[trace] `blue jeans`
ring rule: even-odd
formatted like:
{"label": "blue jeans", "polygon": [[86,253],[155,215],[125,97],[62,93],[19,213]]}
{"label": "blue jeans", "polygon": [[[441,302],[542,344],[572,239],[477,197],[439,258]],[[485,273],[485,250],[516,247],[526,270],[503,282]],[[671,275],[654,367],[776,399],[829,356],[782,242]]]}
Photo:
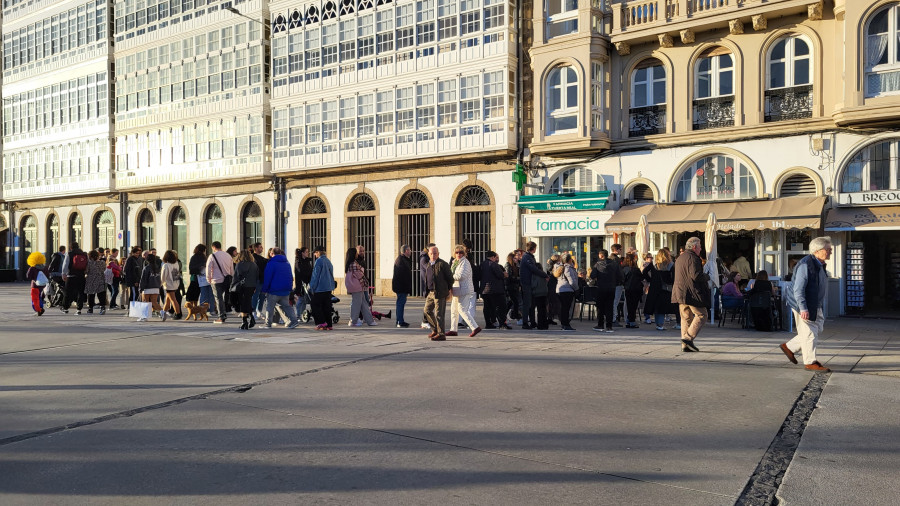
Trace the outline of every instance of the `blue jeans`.
{"label": "blue jeans", "polygon": [[395,312],[396,310],[396,320],[397,324],[405,323],[404,315],[405,305],[407,300],[408,294],[404,293],[400,293],[396,294],[396,298],[397,296]]}
{"label": "blue jeans", "polygon": [[253,311],[258,312],[262,312],[266,310],[265,297],[261,297],[261,284],[259,284],[254,292],[252,296],[251,303],[251,307]]}
{"label": "blue jeans", "polygon": [[664,326],[665,320],[665,314],[659,313],[655,313],[654,316],[657,327],[660,327]]}
{"label": "blue jeans", "polygon": [[211,286],[207,285],[208,286],[200,286],[200,294],[198,302],[199,306],[205,303],[209,304],[211,309],[214,309],[213,298],[213,294]]}

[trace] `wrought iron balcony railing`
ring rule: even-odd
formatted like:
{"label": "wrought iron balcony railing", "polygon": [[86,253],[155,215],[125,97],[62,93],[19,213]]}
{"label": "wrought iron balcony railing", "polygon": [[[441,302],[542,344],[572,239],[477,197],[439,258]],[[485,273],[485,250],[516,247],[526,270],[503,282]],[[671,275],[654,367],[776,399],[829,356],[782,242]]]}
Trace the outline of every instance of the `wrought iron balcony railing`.
{"label": "wrought iron balcony railing", "polygon": [[629,109],[630,119],[629,136],[634,137],[644,136],[665,133],[666,127],[666,104],[634,108]]}
{"label": "wrought iron balcony railing", "polygon": [[728,96],[700,99],[694,100],[693,107],[693,130],[699,130],[734,126],[735,111],[734,102],[735,104],[734,96]]}
{"label": "wrought iron balcony railing", "polygon": [[769,90],[765,91],[765,122],[771,122],[811,118],[813,105],[813,85],[805,85],[788,88]]}

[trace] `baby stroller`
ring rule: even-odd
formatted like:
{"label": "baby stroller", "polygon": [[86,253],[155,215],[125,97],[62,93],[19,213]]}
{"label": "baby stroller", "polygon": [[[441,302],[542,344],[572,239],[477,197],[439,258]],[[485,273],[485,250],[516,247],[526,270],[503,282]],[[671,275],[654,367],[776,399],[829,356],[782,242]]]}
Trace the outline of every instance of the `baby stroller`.
{"label": "baby stroller", "polygon": [[[334,296],[333,295],[331,299],[332,305],[331,318],[332,324],[337,324],[339,320],[339,315],[338,311],[334,308],[334,304],[340,303],[340,299]],[[309,322],[312,318],[312,313],[310,309],[305,309],[300,316],[300,320],[305,323]]]}
{"label": "baby stroller", "polygon": [[65,299],[65,291],[62,283],[58,281],[58,278],[51,278],[45,289],[44,294],[45,295],[50,307],[63,306]]}

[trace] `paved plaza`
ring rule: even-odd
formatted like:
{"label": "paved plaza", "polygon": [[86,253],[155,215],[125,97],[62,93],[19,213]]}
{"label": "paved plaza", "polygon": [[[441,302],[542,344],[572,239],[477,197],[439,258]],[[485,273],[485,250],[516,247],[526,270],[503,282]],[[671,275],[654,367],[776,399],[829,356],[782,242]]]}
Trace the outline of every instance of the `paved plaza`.
{"label": "paved plaza", "polygon": [[[791,335],[708,325],[697,340],[701,353],[682,353],[676,331],[657,332],[652,326],[606,334],[591,332],[591,322],[574,320],[577,333],[487,330],[476,336],[431,343],[422,329],[396,329],[390,321],[373,328],[346,327],[347,304],[338,305],[343,318],[333,332],[280,328],[239,331],[237,322],[223,325],[178,321],[137,323],[120,312],[77,316],[52,309],[41,318],[31,316],[25,284],[0,285],[6,310],[0,320],[0,497],[2,504],[591,504],[748,504],[747,486],[778,457],[774,442],[787,438],[798,397],[810,390],[815,375],[789,363],[777,347]],[[776,493],[780,504],[895,504],[900,496],[900,416],[900,333],[894,320],[829,319],[818,357],[831,370]],[[410,301],[407,320],[420,322],[421,301]],[[377,309],[391,309],[392,299],[381,297]]]}

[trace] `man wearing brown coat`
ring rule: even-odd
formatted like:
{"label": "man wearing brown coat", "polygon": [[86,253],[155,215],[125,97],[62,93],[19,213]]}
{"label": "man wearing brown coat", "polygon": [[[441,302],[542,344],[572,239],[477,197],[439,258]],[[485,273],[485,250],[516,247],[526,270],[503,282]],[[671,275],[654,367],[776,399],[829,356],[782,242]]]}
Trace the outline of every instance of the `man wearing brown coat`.
{"label": "man wearing brown coat", "polygon": [[701,242],[698,237],[692,237],[686,241],[684,253],[678,256],[675,265],[675,275],[671,301],[678,304],[681,317],[681,332],[682,352],[699,352],[694,342],[707,317],[707,308],[710,302],[710,294],[707,275],[703,271],[703,266],[700,258]]}
{"label": "man wearing brown coat", "polygon": [[435,246],[431,246],[428,251],[429,259],[425,272],[425,279],[427,294],[424,309],[424,317],[431,327],[432,331],[428,338],[435,341],[446,341],[445,330],[445,320],[446,304],[451,292],[451,288],[454,282],[452,272],[448,263],[439,258],[439,249]]}

